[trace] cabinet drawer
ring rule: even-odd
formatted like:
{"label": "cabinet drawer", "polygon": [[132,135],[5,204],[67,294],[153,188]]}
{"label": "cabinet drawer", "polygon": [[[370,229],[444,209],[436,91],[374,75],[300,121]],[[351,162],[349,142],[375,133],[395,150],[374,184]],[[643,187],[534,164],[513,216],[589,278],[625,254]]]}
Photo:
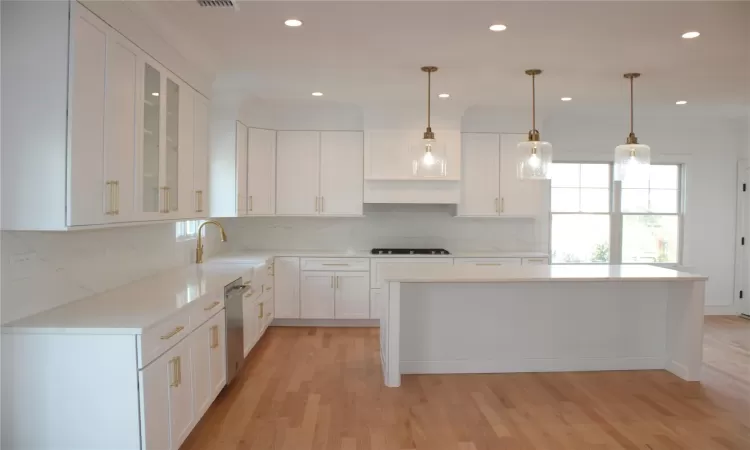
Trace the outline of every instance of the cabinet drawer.
{"label": "cabinet drawer", "polygon": [[301,269],[307,271],[369,271],[369,258],[301,258]]}
{"label": "cabinet drawer", "polygon": [[380,288],[380,284],[383,280],[379,278],[379,268],[384,264],[402,264],[406,263],[415,264],[441,264],[454,265],[454,258],[448,257],[418,257],[414,258],[406,257],[392,257],[390,258],[372,258],[371,281],[371,288],[375,289]]}
{"label": "cabinet drawer", "polygon": [[538,258],[523,258],[523,265],[548,265],[550,260],[546,257],[540,257]]}
{"label": "cabinet drawer", "polygon": [[137,341],[138,346],[139,368],[143,368],[179,342],[191,332],[190,315],[186,307],[185,309],[174,316],[144,331]]}
{"label": "cabinet drawer", "polygon": [[191,328],[196,328],[207,321],[217,313],[224,308],[224,299],[222,294],[214,296],[207,296],[207,298],[201,300],[190,306],[190,320]]}
{"label": "cabinet drawer", "polygon": [[521,258],[509,258],[506,257],[502,258],[455,258],[455,265],[490,266],[519,266],[523,263]]}

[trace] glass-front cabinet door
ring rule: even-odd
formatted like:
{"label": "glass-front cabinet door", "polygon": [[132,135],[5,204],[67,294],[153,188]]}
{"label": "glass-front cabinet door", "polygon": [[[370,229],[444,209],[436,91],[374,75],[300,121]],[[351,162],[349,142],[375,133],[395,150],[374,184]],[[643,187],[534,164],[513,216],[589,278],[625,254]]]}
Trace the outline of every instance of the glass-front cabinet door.
{"label": "glass-front cabinet door", "polygon": [[165,210],[169,213],[178,211],[179,165],[179,121],[180,85],[167,76],[166,83],[166,143],[165,174],[166,176],[164,186],[166,190]]}
{"label": "glass-front cabinet door", "polygon": [[143,107],[142,152],[140,178],[141,176],[141,211],[145,213],[159,213],[161,209],[160,171],[161,103],[162,94],[161,89],[161,73],[155,68],[147,63],[144,65],[143,88]]}

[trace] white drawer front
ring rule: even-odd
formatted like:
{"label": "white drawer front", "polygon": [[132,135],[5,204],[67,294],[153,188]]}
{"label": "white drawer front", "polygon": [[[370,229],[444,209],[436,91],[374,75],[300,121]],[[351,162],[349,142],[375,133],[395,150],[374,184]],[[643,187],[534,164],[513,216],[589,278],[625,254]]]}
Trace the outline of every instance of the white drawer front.
{"label": "white drawer front", "polygon": [[421,264],[445,264],[452,265],[454,260],[450,257],[430,258],[429,257],[413,258],[391,257],[393,258],[373,258],[371,261],[371,288],[375,289],[380,288],[380,283],[383,281],[378,277],[379,267],[383,264],[418,263]]}
{"label": "white drawer front", "polygon": [[546,257],[540,257],[538,258],[523,258],[523,265],[548,265],[550,260]]}
{"label": "white drawer front", "polygon": [[505,257],[503,258],[455,258],[455,264],[458,265],[487,266],[518,266],[522,265],[522,258],[509,258]]}
{"label": "white drawer front", "polygon": [[198,327],[207,321],[224,308],[224,302],[223,293],[215,296],[209,297],[198,302],[194,302],[195,304],[190,305],[190,324],[193,329]]}
{"label": "white drawer front", "polygon": [[301,258],[301,270],[306,271],[369,271],[369,258]]}
{"label": "white drawer front", "polygon": [[143,368],[179,342],[188,335],[192,330],[189,311],[185,308],[173,317],[150,328],[144,331],[139,340],[139,368]]}

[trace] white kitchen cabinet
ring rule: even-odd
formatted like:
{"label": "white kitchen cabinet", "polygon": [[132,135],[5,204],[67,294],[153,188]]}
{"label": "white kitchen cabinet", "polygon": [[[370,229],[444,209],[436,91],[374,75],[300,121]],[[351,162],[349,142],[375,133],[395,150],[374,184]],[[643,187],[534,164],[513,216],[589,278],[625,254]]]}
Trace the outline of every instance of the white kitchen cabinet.
{"label": "white kitchen cabinet", "polygon": [[236,163],[235,173],[236,179],[236,215],[240,216],[247,215],[249,199],[247,191],[248,179],[248,127],[237,120],[235,131],[235,141]]}
{"label": "white kitchen cabinet", "polygon": [[297,257],[276,257],[273,264],[274,282],[274,312],[276,318],[285,319],[300,318],[300,259]]}
{"label": "white kitchen cabinet", "polygon": [[337,319],[366,319],[370,317],[370,305],[369,272],[335,272],[335,300],[334,317]]}
{"label": "white kitchen cabinet", "polygon": [[319,155],[320,133],[313,131],[278,131],[277,136],[276,215],[317,215],[319,211]]}
{"label": "white kitchen cabinet", "polygon": [[[365,155],[364,172],[366,180],[394,181],[419,180],[424,178],[414,176],[412,163],[416,159],[422,157],[424,153],[422,141],[423,129],[413,129],[409,130],[368,130],[365,137]],[[447,167],[447,176],[440,180],[451,181],[456,181],[460,179],[461,169],[461,140],[459,131],[434,129],[439,144],[435,151],[437,155],[445,158]]]}
{"label": "white kitchen cabinet", "polygon": [[321,132],[320,141],[320,215],[362,215],[363,209],[363,136],[361,132]]}
{"label": "white kitchen cabinet", "polygon": [[194,217],[207,217],[209,209],[208,200],[209,200],[208,183],[209,151],[209,101],[199,93],[194,92],[194,110],[193,117],[194,121],[193,168],[193,207]]}
{"label": "white kitchen cabinet", "polygon": [[458,214],[462,216],[497,216],[500,212],[500,135],[493,133],[462,133],[462,164],[461,191],[461,201],[458,207]]}
{"label": "white kitchen cabinet", "polygon": [[247,215],[271,215],[275,213],[275,179],[276,169],[275,165],[276,147],[276,132],[268,129],[249,128],[248,132],[247,155]]}
{"label": "white kitchen cabinet", "polygon": [[196,417],[201,417],[206,411],[226,383],[225,312],[221,311],[202,325],[190,335],[191,343],[191,364],[193,380],[193,401]]}
{"label": "white kitchen cabinet", "polygon": [[300,296],[301,310],[301,318],[308,319],[329,319],[334,318],[335,272],[321,272],[310,271],[303,272],[300,278],[301,292]]}

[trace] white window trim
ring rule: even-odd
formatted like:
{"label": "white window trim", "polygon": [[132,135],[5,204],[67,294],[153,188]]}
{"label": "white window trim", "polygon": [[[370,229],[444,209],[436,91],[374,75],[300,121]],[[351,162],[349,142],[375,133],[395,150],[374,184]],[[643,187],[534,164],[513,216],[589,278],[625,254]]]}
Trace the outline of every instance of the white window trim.
{"label": "white window trim", "polygon": [[[587,164],[610,164],[610,211],[606,213],[602,212],[553,212],[550,204],[548,250],[550,257],[550,264],[602,265],[604,264],[621,265],[645,264],[637,262],[622,262],[623,215],[676,215],[678,219],[678,228],[679,236],[677,254],[677,262],[657,263],[645,263],[651,265],[669,268],[676,268],[682,265],[685,251],[684,246],[684,237],[687,183],[686,182],[690,158],[689,155],[662,155],[652,160],[651,165],[679,165],[678,184],[678,213],[625,213],[621,212],[621,206],[622,192],[621,181],[614,181],[614,163],[603,155],[581,154],[581,160],[570,157],[560,160],[556,160],[552,163]],[[575,263],[553,262],[551,257],[552,253],[552,214],[559,215],[567,214],[576,215],[610,215],[610,257],[608,263],[589,262]],[[550,182],[550,200],[552,187]]]}

